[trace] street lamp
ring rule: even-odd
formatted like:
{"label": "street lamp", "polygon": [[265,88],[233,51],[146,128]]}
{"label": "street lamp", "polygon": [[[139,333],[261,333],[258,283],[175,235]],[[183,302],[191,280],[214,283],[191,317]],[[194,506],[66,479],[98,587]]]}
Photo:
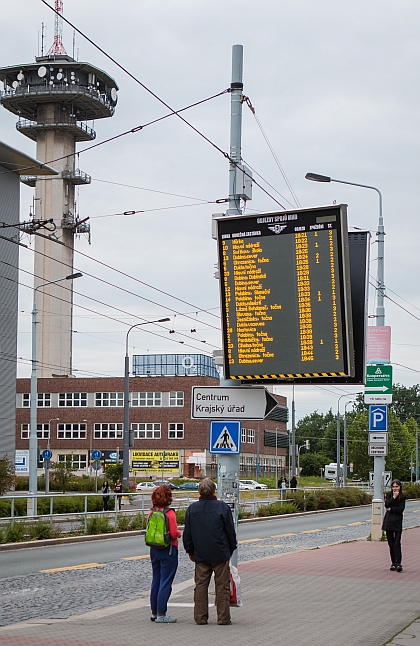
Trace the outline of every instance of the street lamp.
{"label": "street lamp", "polygon": [[306,448],[306,450],[309,450],[310,448],[310,440],[305,440],[305,444],[304,444],[299,447],[298,448],[298,478],[300,484],[300,451],[302,448]]}
{"label": "street lamp", "polygon": [[124,373],[124,414],[123,437],[123,483],[128,489],[129,485],[129,363],[128,346],[129,334],[132,329],[143,325],[170,321],[170,318],[166,317],[158,320],[150,321],[146,321],[132,325],[128,330],[126,336],[126,347]]}
{"label": "street lamp", "polygon": [[382,326],[385,324],[385,313],[384,300],[385,296],[384,273],[384,243],[385,235],[382,208],[382,194],[376,187],[330,178],[332,177],[311,173],[306,173],[305,179],[318,182],[334,182],[373,190],[379,195],[379,221],[377,234],[378,246],[378,259],[377,282],[377,300],[376,315],[377,325]]}
{"label": "street lamp", "polygon": [[[379,200],[379,219],[377,235],[378,247],[377,289],[376,322],[378,326],[385,326],[385,310],[384,301],[385,295],[384,272],[384,244],[385,236],[382,207],[382,194],[376,187],[330,178],[332,177],[311,173],[306,173],[305,178],[311,181],[322,182],[334,182],[373,190],[378,194]],[[385,457],[374,456],[374,493],[373,500],[381,504],[381,518],[383,509],[383,473],[385,469]],[[381,534],[380,523],[372,533],[373,540],[380,540]]]}
{"label": "street lamp", "polygon": [[[29,447],[29,493],[37,494],[37,374],[36,343],[37,310],[36,303],[37,293],[39,289],[48,285],[57,283],[64,280],[70,280],[82,277],[82,273],[78,272],[68,276],[41,284],[34,288],[32,318],[32,366],[30,388],[30,424]],[[28,498],[27,515],[36,515],[37,509],[36,497],[32,499]]]}

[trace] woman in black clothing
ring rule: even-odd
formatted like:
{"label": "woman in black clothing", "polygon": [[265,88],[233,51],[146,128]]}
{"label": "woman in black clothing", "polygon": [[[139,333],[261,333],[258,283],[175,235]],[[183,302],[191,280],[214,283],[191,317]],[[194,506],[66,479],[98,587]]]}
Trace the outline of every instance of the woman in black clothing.
{"label": "woman in black clothing", "polygon": [[104,511],[108,511],[108,504],[110,497],[109,492],[110,494],[110,488],[108,483],[109,482],[105,480],[103,483],[102,487],[103,501],[103,507]]}
{"label": "woman in black clothing", "polygon": [[402,563],[401,539],[402,529],[403,514],[405,507],[406,496],[402,491],[402,486],[400,481],[396,479],[391,482],[391,491],[387,493],[385,503],[386,511],[383,523],[382,528],[386,533],[390,554],[392,564],[389,570],[399,572],[403,572]]}

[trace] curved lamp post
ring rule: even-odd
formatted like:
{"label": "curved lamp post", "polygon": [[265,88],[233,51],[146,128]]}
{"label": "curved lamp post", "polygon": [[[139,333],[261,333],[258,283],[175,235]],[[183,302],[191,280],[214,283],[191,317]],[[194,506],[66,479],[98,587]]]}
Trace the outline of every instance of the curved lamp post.
{"label": "curved lamp post", "polygon": [[123,483],[128,489],[129,485],[129,408],[129,363],[128,346],[129,334],[133,328],[139,327],[143,325],[170,321],[170,318],[166,317],[158,320],[150,321],[146,321],[132,325],[128,330],[126,336],[126,347],[124,373],[124,414],[123,437]]}
{"label": "curved lamp post", "polygon": [[[36,300],[38,290],[46,286],[60,282],[64,280],[71,280],[82,277],[82,273],[78,272],[61,278],[41,284],[34,288],[33,299],[32,322],[32,358],[31,360],[32,366],[30,388],[30,424],[29,447],[29,493],[37,494],[37,375],[36,342],[37,311]],[[36,515],[37,511],[37,507],[36,498],[28,499],[27,515]]]}

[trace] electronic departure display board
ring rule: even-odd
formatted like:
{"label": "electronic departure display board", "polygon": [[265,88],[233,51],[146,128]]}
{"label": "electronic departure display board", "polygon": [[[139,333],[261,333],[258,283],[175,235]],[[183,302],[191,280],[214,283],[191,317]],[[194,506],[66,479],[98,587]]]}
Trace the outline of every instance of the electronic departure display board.
{"label": "electronic departure display board", "polygon": [[354,375],[354,361],[346,204],[333,206],[247,216],[226,216],[217,218],[217,223],[225,366],[225,378],[256,382],[278,382],[311,378],[323,380]]}

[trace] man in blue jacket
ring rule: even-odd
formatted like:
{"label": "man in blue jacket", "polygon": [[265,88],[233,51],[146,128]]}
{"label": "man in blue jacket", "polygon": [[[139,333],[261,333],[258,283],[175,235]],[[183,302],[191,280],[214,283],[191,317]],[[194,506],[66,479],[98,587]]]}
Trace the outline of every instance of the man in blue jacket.
{"label": "man in blue jacket", "polygon": [[231,623],[230,612],[230,581],[229,560],[237,545],[235,529],[231,510],[225,502],[217,499],[215,495],[215,483],[208,478],[200,482],[199,489],[200,499],[187,508],[183,538],[184,548],[195,565],[194,620],[198,625],[208,624],[208,589],[212,573],[214,572],[217,615],[219,625],[227,625]]}

